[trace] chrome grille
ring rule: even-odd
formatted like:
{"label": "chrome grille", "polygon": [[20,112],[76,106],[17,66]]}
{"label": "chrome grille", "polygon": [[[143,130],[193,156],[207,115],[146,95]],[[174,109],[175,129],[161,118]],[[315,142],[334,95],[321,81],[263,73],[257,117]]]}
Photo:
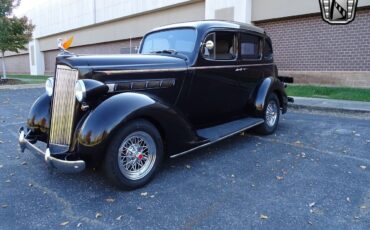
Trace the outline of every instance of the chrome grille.
{"label": "chrome grille", "polygon": [[57,65],[54,87],[53,97],[52,116],[51,121],[49,143],[59,145],[70,145],[72,136],[73,128],[73,123],[75,112],[76,102],[74,88],[75,88],[75,84],[78,79],[78,71],[62,65]]}

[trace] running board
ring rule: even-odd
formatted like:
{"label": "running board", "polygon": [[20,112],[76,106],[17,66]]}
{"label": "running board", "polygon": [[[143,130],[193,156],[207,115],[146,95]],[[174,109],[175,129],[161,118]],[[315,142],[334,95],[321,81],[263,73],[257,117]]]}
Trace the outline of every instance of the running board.
{"label": "running board", "polygon": [[218,140],[223,139],[238,133],[245,130],[252,128],[264,122],[264,120],[260,118],[242,118],[244,119],[237,120],[219,125],[211,127],[198,130],[197,129],[197,133],[199,136],[209,140],[210,142],[214,142]]}
{"label": "running board", "polygon": [[204,138],[208,140],[209,142],[191,149],[171,156],[170,158],[175,158],[183,155],[193,151],[207,146],[243,131],[250,129],[264,122],[264,120],[260,118],[242,118],[244,119],[237,120],[219,125],[207,128],[197,130],[197,135]]}

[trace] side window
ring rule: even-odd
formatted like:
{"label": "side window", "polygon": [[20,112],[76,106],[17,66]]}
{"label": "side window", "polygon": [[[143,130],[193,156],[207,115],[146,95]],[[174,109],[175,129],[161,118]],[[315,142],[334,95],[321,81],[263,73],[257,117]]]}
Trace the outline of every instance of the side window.
{"label": "side window", "polygon": [[205,59],[214,60],[216,59],[215,52],[215,46],[216,42],[215,37],[215,33],[210,33],[212,34],[207,35],[206,40],[205,38],[204,45],[202,47],[202,52],[203,56]]}
{"label": "side window", "polygon": [[264,58],[268,60],[272,60],[273,58],[273,52],[271,44],[269,41],[265,40],[264,46],[263,53]]}
{"label": "side window", "polygon": [[241,45],[240,43],[241,51],[241,58],[245,60],[249,60],[247,59],[253,60],[260,59],[261,57],[260,47],[261,45],[261,41],[260,37],[252,35],[242,33],[241,36]]}
{"label": "side window", "polygon": [[234,60],[236,57],[237,50],[236,43],[236,38],[235,33],[231,32],[215,32],[217,33],[212,33],[207,36],[204,42],[204,44],[202,48],[202,53],[204,58],[210,60]]}

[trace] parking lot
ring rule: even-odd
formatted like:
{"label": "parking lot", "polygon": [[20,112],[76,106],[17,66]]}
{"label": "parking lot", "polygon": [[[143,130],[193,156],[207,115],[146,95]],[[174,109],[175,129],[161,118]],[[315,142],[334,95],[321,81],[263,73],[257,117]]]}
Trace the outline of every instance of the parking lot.
{"label": "parking lot", "polygon": [[124,229],[314,229],[370,229],[370,120],[365,117],[360,118],[348,117],[332,114],[318,114],[296,111],[292,111],[283,116],[276,135],[262,137],[251,134],[238,135],[206,148],[191,153],[186,156],[166,161],[161,171],[149,185],[142,189],[131,191],[120,191],[106,181],[102,171],[90,169],[79,174],[64,174],[48,170],[41,159],[27,151],[21,155],[17,141],[17,130],[24,122],[31,104],[44,89],[24,89],[20,90],[0,90],[0,229]]}

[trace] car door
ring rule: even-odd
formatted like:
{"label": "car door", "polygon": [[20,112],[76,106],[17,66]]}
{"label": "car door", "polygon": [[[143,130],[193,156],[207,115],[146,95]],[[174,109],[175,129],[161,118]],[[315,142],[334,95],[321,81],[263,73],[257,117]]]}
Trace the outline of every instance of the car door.
{"label": "car door", "polygon": [[192,80],[191,85],[188,91],[187,100],[187,116],[192,123],[197,127],[202,127],[230,120],[237,116],[240,111],[235,102],[239,100],[240,92],[240,87],[235,68],[237,61],[237,49],[238,33],[235,31],[213,31],[206,35],[195,66],[189,68],[192,74]]}
{"label": "car door", "polygon": [[245,32],[241,32],[239,38],[239,45],[240,49],[239,60],[239,64],[240,68],[236,72],[240,80],[240,85],[244,95],[240,99],[240,103],[244,104],[245,108],[245,112],[252,112],[250,110],[253,105],[253,95],[256,93],[257,87],[261,82],[263,78],[264,66],[262,62],[262,51],[263,37],[256,34]]}

